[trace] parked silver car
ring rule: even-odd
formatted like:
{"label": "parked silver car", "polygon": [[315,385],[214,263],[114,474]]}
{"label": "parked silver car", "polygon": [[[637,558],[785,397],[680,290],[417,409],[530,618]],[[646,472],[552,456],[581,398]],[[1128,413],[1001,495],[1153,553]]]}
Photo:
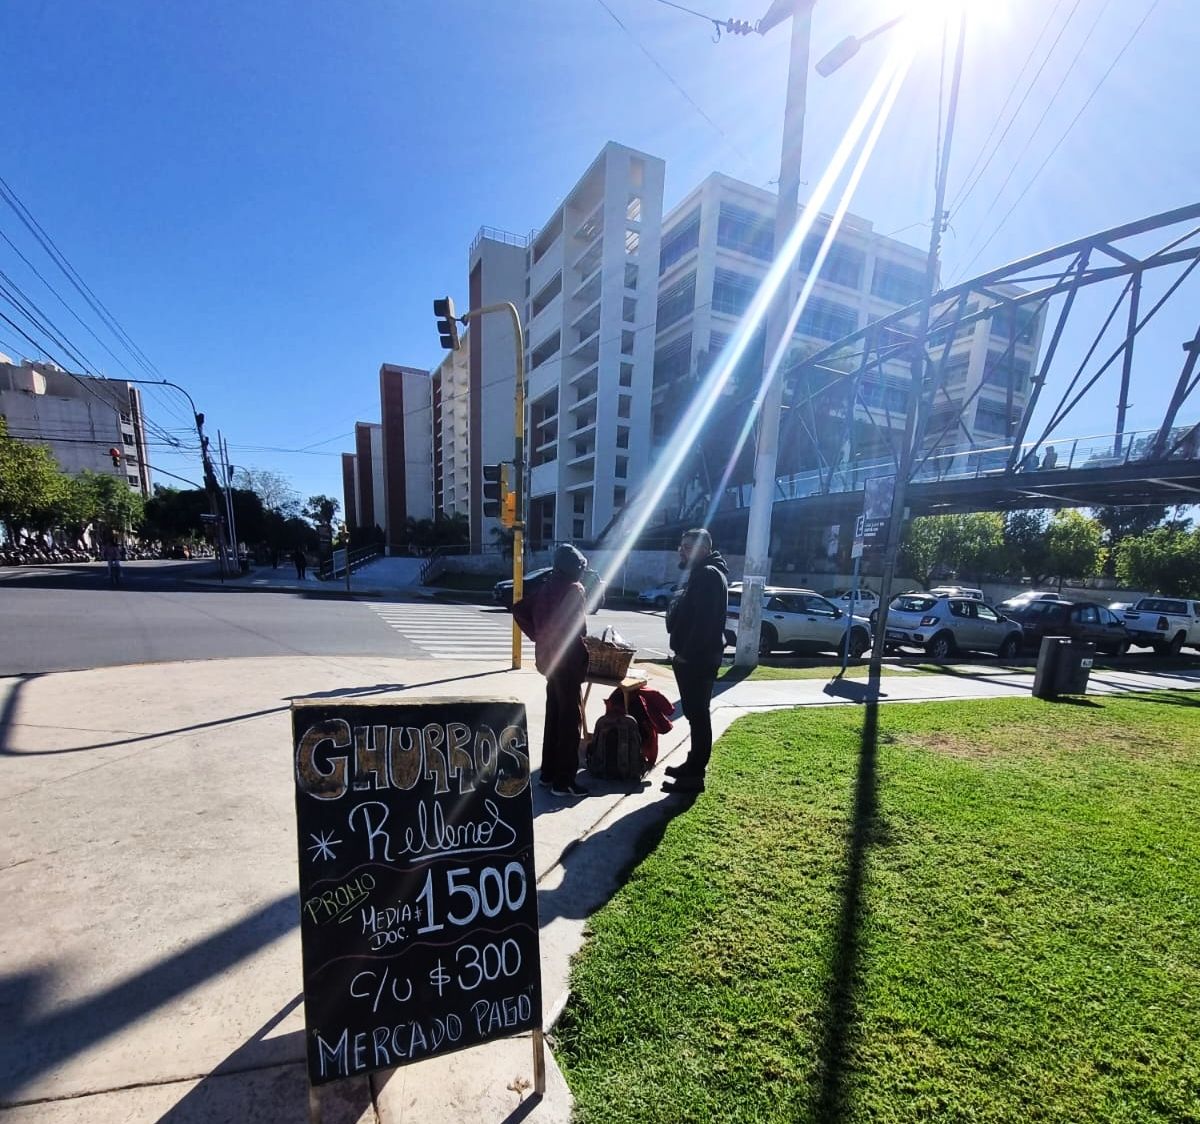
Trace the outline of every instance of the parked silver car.
{"label": "parked silver car", "polygon": [[899,595],[890,603],[885,634],[885,646],[892,648],[906,646],[921,647],[932,659],[943,660],[958,651],[990,651],[1005,659],[1015,657],[1022,647],[1022,627],[984,602],[961,596],[936,596],[932,593],[915,591]]}
{"label": "parked silver car", "polygon": [[[844,610],[812,590],[768,586],[764,591],[759,652],[763,657],[779,649],[808,650],[830,650],[841,653],[848,636],[850,657],[857,660],[871,647],[871,623],[866,617],[855,615],[849,622]],[[726,646],[735,646],[741,602],[741,587],[730,589],[726,636]]]}

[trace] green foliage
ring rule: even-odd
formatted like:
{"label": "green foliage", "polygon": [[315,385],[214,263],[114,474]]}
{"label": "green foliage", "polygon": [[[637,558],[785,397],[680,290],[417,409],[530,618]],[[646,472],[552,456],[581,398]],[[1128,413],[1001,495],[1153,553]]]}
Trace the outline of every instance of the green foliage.
{"label": "green foliage", "polygon": [[1012,578],[1028,576],[1037,584],[1049,573],[1046,534],[1048,517],[1043,510],[1030,509],[1010,512],[1004,518],[1004,537],[1008,572]]}
{"label": "green foliage", "polygon": [[167,542],[192,541],[205,537],[205,527],[200,515],[210,511],[210,502],[206,492],[200,489],[181,490],[171,487],[156,486],[154,495],[146,502],[144,529],[147,537]]}
{"label": "green foliage", "polygon": [[910,521],[902,544],[905,568],[924,584],[929,585],[935,573],[946,571],[975,574],[992,572],[1004,565],[1004,520],[996,513],[970,514],[920,517]]}
{"label": "green foliage", "polygon": [[1098,522],[1078,510],[1058,510],[1051,519],[1046,532],[1047,570],[1061,579],[1079,579],[1093,576],[1099,572],[1102,559],[1102,528]]}
{"label": "green foliage", "polygon": [[1150,590],[1170,595],[1200,598],[1200,529],[1190,531],[1161,528],[1140,536],[1126,538],[1115,549],[1115,573],[1122,583],[1137,589]]}
{"label": "green foliage", "polygon": [[18,526],[45,529],[54,525],[56,513],[68,494],[70,479],[64,475],[47,447],[8,437],[6,421],[0,417],[0,517],[12,538],[16,539]]}
{"label": "green foliage", "polygon": [[426,553],[439,547],[448,547],[466,545],[470,542],[470,526],[466,516],[458,513],[448,517],[445,513],[440,513],[435,519],[416,519],[409,517],[406,521],[404,536],[407,545],[418,553]]}
{"label": "green foliage", "polygon": [[1195,1120],[1200,1088],[1200,943],[1200,835],[1194,828],[1200,789],[1200,694],[1166,691],[1148,696],[1096,697],[1084,708],[1015,698],[881,707],[810,707],[743,718],[717,743],[704,794],[643,841],[644,856],[608,904],[590,919],[591,937],[573,965],[569,1003],[556,1030],[557,1050],[581,1124],[675,1124],[680,1121],[812,1124],[1051,1121],[1120,1124]]}
{"label": "green foliage", "polygon": [[340,502],[335,498],[321,494],[308,497],[300,514],[316,526],[331,526],[340,508]]}

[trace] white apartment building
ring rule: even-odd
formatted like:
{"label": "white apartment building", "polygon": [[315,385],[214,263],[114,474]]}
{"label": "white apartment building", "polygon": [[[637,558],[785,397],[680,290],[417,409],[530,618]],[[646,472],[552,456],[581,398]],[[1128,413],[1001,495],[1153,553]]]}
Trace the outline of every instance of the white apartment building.
{"label": "white apartment building", "polygon": [[[141,395],[137,386],[123,381],[71,374],[48,362],[16,362],[0,354],[0,415],[6,419],[9,436],[21,440],[34,440],[49,447],[61,470],[73,475],[85,470],[119,476],[133,489],[149,496],[150,479]],[[114,467],[111,450],[118,449],[121,463]]]}
{"label": "white apartment building", "polygon": [[650,406],[665,164],[658,158],[610,141],[543,227],[530,237],[524,283],[528,384],[529,538],[534,547],[554,540],[595,538],[607,527],[649,470]]}
{"label": "white apartment building", "polygon": [[431,372],[432,404],[432,448],[433,510],[449,516],[470,516],[470,473],[469,428],[469,357],[473,339],[470,328],[462,336],[462,349],[447,353],[440,364]]}
{"label": "white apartment building", "polygon": [[[715,172],[685,197],[663,221],[654,372],[652,433],[656,449],[665,445],[693,394],[732,336],[774,257],[775,194]],[[779,473],[815,466],[814,436],[830,458],[846,452],[846,396],[833,393],[808,401],[818,387],[794,376],[795,361],[925,296],[925,252],[875,232],[870,221],[847,214],[796,328],[794,358],[785,369],[785,409],[781,425]],[[747,442],[736,465],[730,465],[739,431],[761,377],[764,341],[761,332],[740,363],[712,417],[700,448],[682,474],[663,517],[684,519],[707,506],[709,495],[721,482],[744,483],[752,477],[753,440]],[[911,376],[907,360],[891,360],[864,376],[854,406],[855,456],[885,455],[887,431],[903,429]],[[988,320],[962,331],[951,349],[948,392],[962,404],[981,381],[996,381],[1009,364],[997,364]],[[989,439],[995,425],[993,385],[968,408],[956,442]],[[1021,332],[1029,337],[1012,351],[1017,378],[1012,409],[1019,412],[1027,395],[1029,370],[1036,353],[1040,325],[1024,325]],[[821,215],[800,251],[794,292],[806,278],[828,229],[829,217]],[[934,421],[947,418],[945,405],[930,418],[929,434],[936,435]]]}

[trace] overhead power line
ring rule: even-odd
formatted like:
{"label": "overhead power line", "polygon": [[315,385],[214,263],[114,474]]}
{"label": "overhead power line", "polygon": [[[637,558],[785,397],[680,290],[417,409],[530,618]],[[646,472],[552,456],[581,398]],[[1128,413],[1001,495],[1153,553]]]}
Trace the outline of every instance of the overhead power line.
{"label": "overhead power line", "polygon": [[[1034,41],[1022,67],[1009,90],[1008,94],[988,133],[949,208],[952,214],[957,212],[974,190],[984,175],[1022,110],[1054,52],[1081,5],[1082,0],[1076,0],[1050,47],[999,137],[989,149],[992,139],[1004,116],[1055,15],[1061,7],[1064,0],[1057,0]],[[982,167],[978,166],[986,153],[987,157]]]}
{"label": "overhead power line", "polygon": [[1134,41],[1161,1],[1151,0],[1149,6],[1103,74],[1095,84],[1086,99],[1016,198],[962,272],[967,273],[1006,223],[1050,162]]}

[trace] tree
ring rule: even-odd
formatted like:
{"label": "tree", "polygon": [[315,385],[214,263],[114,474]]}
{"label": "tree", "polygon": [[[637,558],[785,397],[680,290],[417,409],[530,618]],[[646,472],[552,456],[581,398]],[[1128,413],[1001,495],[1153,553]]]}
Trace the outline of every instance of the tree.
{"label": "tree", "polygon": [[286,477],[273,471],[253,468],[238,468],[234,473],[234,483],[235,489],[252,492],[260,499],[263,510],[277,512],[286,519],[298,514],[300,510],[299,496],[291,486]]}
{"label": "tree", "polygon": [[167,542],[196,540],[205,536],[205,525],[200,516],[211,511],[207,493],[200,489],[181,490],[171,487],[156,486],[155,493],[145,504],[145,517],[143,528],[148,537]]}
{"label": "tree", "polygon": [[331,526],[340,508],[340,502],[334,498],[321,494],[309,496],[305,502],[301,515],[316,526]]}
{"label": "tree", "polygon": [[56,513],[68,491],[68,478],[63,474],[49,449],[43,446],[8,437],[6,421],[0,417],[0,517],[11,541],[17,541],[22,527],[44,529],[57,523]]}
{"label": "tree", "polygon": [[1126,537],[1116,548],[1115,574],[1123,584],[1134,588],[1177,596],[1200,598],[1200,530],[1185,531],[1168,528],[1159,528],[1142,535]]}
{"label": "tree", "polygon": [[1101,506],[1092,510],[1092,515],[1102,527],[1104,544],[1108,549],[1105,560],[1105,572],[1107,576],[1115,576],[1116,547],[1125,539],[1131,536],[1140,536],[1161,525],[1169,509],[1165,506],[1123,506]]}
{"label": "tree", "polygon": [[1102,528],[1097,521],[1076,510],[1058,510],[1053,516],[1046,531],[1047,563],[1050,571],[1061,580],[1091,577],[1099,571],[1102,554]]}
{"label": "tree", "polygon": [[1004,519],[1004,540],[1008,571],[1014,578],[1028,576],[1036,586],[1050,572],[1046,537],[1048,518],[1044,511],[1027,509],[1010,512]]}
{"label": "tree", "polygon": [[976,574],[991,572],[1002,566],[1004,555],[1004,523],[999,515],[990,512],[962,515],[929,516],[912,519],[906,531],[902,545],[906,569],[928,587],[935,574],[942,571],[965,572]]}

